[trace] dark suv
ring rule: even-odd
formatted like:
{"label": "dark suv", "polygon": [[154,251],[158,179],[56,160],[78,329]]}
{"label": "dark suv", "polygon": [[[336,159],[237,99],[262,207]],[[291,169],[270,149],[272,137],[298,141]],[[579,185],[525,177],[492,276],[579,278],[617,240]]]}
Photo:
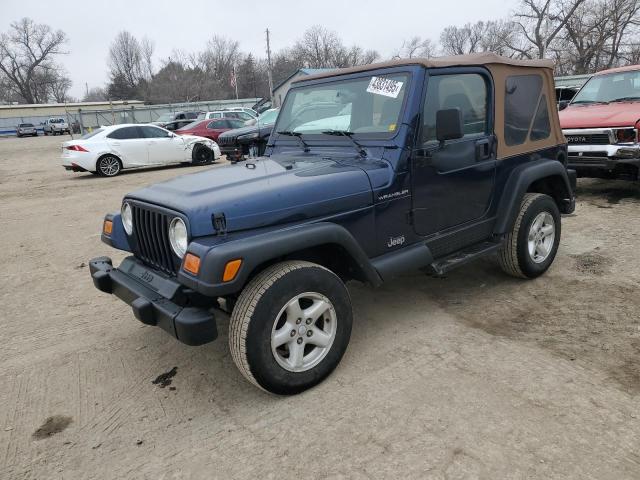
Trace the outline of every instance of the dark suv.
{"label": "dark suv", "polygon": [[[295,83],[286,96],[264,157],[173,179],[126,194],[120,212],[106,215],[101,239],[112,247],[133,253],[116,268],[107,256],[90,260],[90,270],[96,287],[130,304],[135,317],[144,323],[158,326],[188,345],[199,345],[217,338],[215,311],[230,313],[229,343],[232,356],[241,373],[256,386],[277,394],[293,394],[318,384],[334,370],[348,346],[352,325],[352,308],[345,282],[355,279],[376,286],[404,272],[423,268],[438,276],[481,256],[494,254],[506,273],[521,278],[537,278],[551,266],[560,242],[561,214],[574,212],[575,172],[566,171],[567,147],[557,119],[551,61],[516,61],[489,53],[438,59],[410,59],[363,66],[307,77]],[[306,115],[317,102],[321,107],[316,117]],[[325,109],[326,104],[341,104],[340,108]]]}

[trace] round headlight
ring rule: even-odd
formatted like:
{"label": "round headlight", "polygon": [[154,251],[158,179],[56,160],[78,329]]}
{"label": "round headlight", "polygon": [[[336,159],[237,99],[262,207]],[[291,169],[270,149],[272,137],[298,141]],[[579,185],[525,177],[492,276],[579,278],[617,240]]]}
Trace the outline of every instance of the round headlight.
{"label": "round headlight", "polygon": [[124,228],[127,234],[131,235],[133,231],[132,212],[131,208],[129,204],[125,202],[122,206],[121,211],[121,217]]}
{"label": "round headlight", "polygon": [[185,255],[188,244],[188,238],[186,225],[182,219],[176,217],[171,221],[169,229],[169,236],[171,247],[178,257],[181,258]]}

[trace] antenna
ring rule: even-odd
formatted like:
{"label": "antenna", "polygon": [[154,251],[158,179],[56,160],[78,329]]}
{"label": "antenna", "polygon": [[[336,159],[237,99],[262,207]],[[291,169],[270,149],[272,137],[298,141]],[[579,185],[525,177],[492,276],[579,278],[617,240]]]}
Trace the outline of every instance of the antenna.
{"label": "antenna", "polygon": [[267,59],[268,63],[267,67],[268,73],[269,91],[271,106],[272,109],[274,106],[273,90],[272,67],[271,61],[270,38],[270,33],[267,27],[266,32]]}

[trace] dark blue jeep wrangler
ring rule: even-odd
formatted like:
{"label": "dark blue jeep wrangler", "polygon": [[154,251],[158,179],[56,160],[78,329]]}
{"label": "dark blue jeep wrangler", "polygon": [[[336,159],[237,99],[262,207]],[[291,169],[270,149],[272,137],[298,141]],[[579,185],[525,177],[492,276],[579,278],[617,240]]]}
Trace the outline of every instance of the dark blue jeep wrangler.
{"label": "dark blue jeep wrangler", "polygon": [[426,60],[410,59],[345,69],[297,81],[287,95],[263,157],[176,178],[126,195],[120,212],[105,216],[102,239],[110,246],[133,253],[116,268],[107,256],[91,260],[90,271],[96,287],[130,304],[136,319],[160,327],[187,345],[199,345],[217,338],[215,311],[230,312],[229,342],[233,359],[244,376],[255,385],[275,394],[294,394],[318,384],[334,370],[346,350],[352,326],[352,310],[345,282],[354,279],[376,286],[402,272],[422,268],[439,275],[483,255],[495,254],[505,273],[531,279],[543,274],[554,260],[560,239],[562,213],[574,212],[575,173],[566,169],[567,149],[556,111],[551,62],[518,61],[487,54]]}

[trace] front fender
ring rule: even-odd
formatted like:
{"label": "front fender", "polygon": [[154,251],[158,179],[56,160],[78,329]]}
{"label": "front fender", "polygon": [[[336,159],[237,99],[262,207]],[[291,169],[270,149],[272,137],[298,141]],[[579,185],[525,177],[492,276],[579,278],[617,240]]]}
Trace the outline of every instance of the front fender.
{"label": "front fender", "polygon": [[573,183],[565,166],[560,161],[549,159],[540,159],[533,162],[529,162],[516,167],[510,174],[503,191],[497,211],[497,219],[493,234],[500,235],[510,231],[518,214],[523,197],[533,183],[541,179],[554,178],[561,189],[559,209],[563,213],[571,213],[575,205],[574,189],[575,183],[575,176]]}
{"label": "front fender", "polygon": [[108,220],[112,221],[113,226],[111,234],[107,235],[103,232],[101,235],[101,240],[108,245],[114,248],[125,251],[130,252],[132,251],[128,241],[128,238],[121,219],[121,214],[119,213],[110,213],[105,215],[104,221]]}
{"label": "front fender", "polygon": [[[192,241],[187,251],[201,258],[201,266],[198,276],[194,276],[181,269],[178,274],[178,280],[183,284],[207,296],[224,296],[241,291],[256,268],[265,263],[294,252],[316,246],[331,244],[341,246],[353,259],[363,277],[376,286],[381,284],[382,280],[365,253],[350,233],[342,226],[326,222],[295,226],[280,230],[263,233],[241,239],[208,245],[205,239]],[[234,281],[222,282],[222,276],[226,263],[236,259],[242,259],[242,265]]]}

